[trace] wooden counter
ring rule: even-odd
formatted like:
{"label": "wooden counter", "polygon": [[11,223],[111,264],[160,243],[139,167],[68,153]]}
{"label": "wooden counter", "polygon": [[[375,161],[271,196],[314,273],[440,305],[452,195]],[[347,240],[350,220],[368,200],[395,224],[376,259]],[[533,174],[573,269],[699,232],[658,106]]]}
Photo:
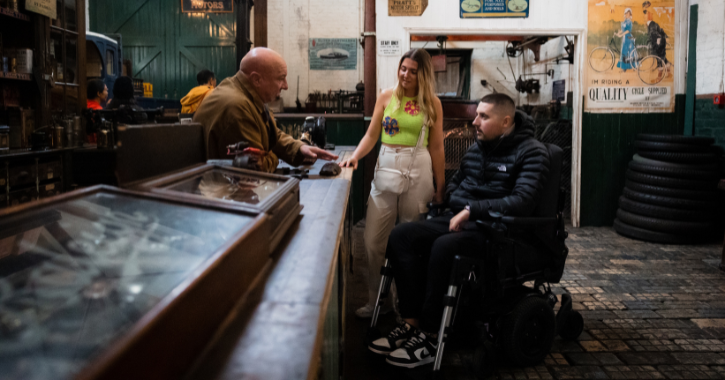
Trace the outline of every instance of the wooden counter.
{"label": "wooden counter", "polygon": [[[349,244],[349,200],[352,180],[352,169],[343,169],[340,175],[332,179],[305,179],[300,182],[301,203],[304,207],[298,220],[290,229],[269,260],[251,295],[239,302],[187,379],[253,379],[276,380],[315,379],[323,359],[333,371],[339,370],[340,350],[339,337],[323,345],[323,335],[343,333],[343,314],[344,274],[348,266]],[[352,153],[355,147],[336,147],[339,162]],[[310,174],[318,174],[320,169],[310,168]],[[320,161],[315,167],[325,163]]]}

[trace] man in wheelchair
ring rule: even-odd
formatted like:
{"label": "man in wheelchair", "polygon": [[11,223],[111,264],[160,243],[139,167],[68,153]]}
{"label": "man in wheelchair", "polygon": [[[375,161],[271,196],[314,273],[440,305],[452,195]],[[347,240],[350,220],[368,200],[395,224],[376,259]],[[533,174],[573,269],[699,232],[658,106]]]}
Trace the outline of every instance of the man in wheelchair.
{"label": "man in wheelchair", "polygon": [[[533,216],[550,171],[550,156],[546,146],[534,138],[535,124],[528,115],[515,109],[515,104],[509,96],[497,93],[483,97],[477,108],[477,115],[474,122],[477,140],[467,151],[460,164],[460,168],[447,186],[446,193],[448,211],[427,220],[399,225],[391,233],[386,252],[387,262],[382,272],[392,274],[397,288],[400,315],[404,322],[393,329],[388,335],[370,342],[368,347],[372,352],[387,356],[386,361],[395,366],[411,368],[433,362],[439,345],[438,332],[445,334],[441,324],[445,298],[455,256],[481,257],[487,245],[488,234],[477,225],[476,220],[492,220],[491,215],[525,217]],[[381,293],[386,293],[385,286],[385,278],[381,284]],[[373,328],[377,320],[377,313],[373,319]]]}

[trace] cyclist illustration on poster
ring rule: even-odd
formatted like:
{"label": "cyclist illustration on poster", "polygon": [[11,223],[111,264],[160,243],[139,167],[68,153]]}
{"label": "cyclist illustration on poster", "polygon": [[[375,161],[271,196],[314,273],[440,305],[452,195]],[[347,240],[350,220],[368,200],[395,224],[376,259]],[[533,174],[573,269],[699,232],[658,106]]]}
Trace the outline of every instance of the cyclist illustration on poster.
{"label": "cyclist illustration on poster", "polygon": [[674,88],[673,65],[675,53],[674,36],[676,19],[675,14],[675,0],[589,0],[588,31],[585,71],[586,95],[585,111],[590,112],[641,112],[645,110],[652,112],[674,112]]}

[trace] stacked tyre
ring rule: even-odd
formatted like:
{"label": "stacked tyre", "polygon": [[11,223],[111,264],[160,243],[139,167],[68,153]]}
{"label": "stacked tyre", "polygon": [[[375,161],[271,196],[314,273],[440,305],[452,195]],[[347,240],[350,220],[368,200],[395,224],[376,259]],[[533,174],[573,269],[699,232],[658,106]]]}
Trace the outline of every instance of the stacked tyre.
{"label": "stacked tyre", "polygon": [[628,165],[625,188],[619,200],[619,207],[613,228],[620,234],[634,239],[667,244],[693,244],[711,240],[717,233],[716,225],[720,209],[717,186],[720,175],[720,150],[712,145],[715,141],[710,138],[667,135],[639,134],[635,143],[638,153]]}

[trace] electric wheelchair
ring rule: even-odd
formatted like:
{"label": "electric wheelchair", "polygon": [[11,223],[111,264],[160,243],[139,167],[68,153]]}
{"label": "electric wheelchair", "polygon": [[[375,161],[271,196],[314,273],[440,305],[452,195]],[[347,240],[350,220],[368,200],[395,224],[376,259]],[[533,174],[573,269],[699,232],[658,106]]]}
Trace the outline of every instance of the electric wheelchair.
{"label": "electric wheelchair", "polygon": [[[444,310],[438,337],[438,346],[431,376],[438,377],[446,343],[452,331],[464,293],[468,295],[466,311],[476,319],[476,349],[473,356],[473,371],[481,379],[493,374],[499,359],[506,359],[514,366],[532,366],[542,361],[549,353],[556,334],[572,341],[583,332],[583,318],[579,312],[573,310],[570,294],[562,294],[560,308],[555,317],[553,307],[558,301],[549,284],[560,282],[569,250],[564,243],[567,236],[563,218],[564,192],[559,188],[563,153],[558,146],[545,144],[550,156],[550,174],[533,217],[511,217],[489,211],[492,220],[476,222],[478,227],[488,235],[483,257],[455,256],[447,294],[444,298]],[[380,309],[388,295],[392,280],[391,266],[387,257],[381,271],[382,277],[368,337],[370,343],[380,335],[376,328]],[[431,210],[444,207],[430,204]]]}

